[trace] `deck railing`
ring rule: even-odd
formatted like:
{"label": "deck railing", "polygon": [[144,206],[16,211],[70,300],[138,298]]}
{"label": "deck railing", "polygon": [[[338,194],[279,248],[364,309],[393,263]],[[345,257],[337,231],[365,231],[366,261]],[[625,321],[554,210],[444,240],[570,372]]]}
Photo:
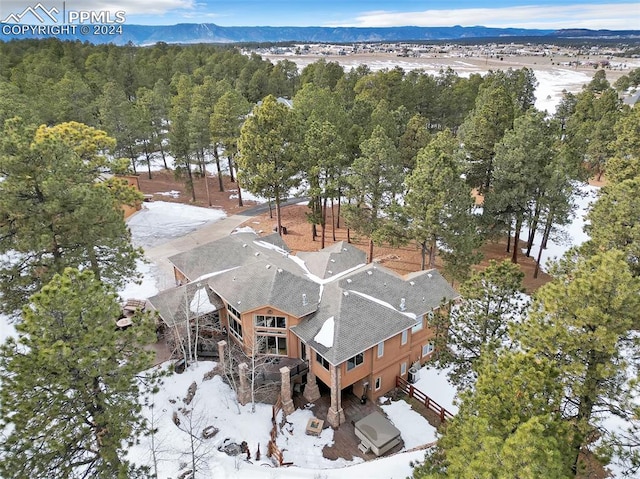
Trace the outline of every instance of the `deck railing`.
{"label": "deck railing", "polygon": [[437,414],[442,422],[454,418],[453,414],[440,405],[423,392],[401,377],[397,375],[396,380],[396,386],[411,398],[414,398],[423,404],[430,410]]}

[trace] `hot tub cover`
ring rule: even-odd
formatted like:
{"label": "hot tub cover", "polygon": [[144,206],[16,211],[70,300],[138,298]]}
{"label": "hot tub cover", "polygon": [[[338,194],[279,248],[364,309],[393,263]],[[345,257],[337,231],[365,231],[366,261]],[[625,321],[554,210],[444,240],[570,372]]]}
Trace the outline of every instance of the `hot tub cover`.
{"label": "hot tub cover", "polygon": [[361,419],[355,423],[354,427],[363,434],[371,444],[380,449],[390,442],[394,440],[400,436],[400,431],[382,414],[376,411]]}

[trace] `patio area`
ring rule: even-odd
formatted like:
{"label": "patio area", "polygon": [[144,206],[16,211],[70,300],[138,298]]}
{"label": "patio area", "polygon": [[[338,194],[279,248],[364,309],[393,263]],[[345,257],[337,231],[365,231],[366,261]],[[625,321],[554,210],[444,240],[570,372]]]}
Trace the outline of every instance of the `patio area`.
{"label": "patio area", "polygon": [[[348,388],[342,391],[342,405],[347,421],[334,430],[333,442],[332,446],[325,446],[323,450],[323,456],[328,459],[335,460],[339,458],[350,460],[356,457],[366,460],[371,460],[377,457],[371,452],[364,454],[357,448],[361,440],[356,436],[354,425],[357,421],[376,411],[383,413],[381,408],[374,402],[368,400],[365,404],[361,403],[360,398],[356,396]],[[330,403],[330,397],[321,384],[320,388],[322,395],[310,409],[315,417],[322,420],[326,419]],[[307,403],[301,394],[295,394],[293,399],[296,409],[305,407]],[[402,442],[384,455],[390,455],[400,451],[405,446]],[[330,427],[325,421],[324,428]]]}

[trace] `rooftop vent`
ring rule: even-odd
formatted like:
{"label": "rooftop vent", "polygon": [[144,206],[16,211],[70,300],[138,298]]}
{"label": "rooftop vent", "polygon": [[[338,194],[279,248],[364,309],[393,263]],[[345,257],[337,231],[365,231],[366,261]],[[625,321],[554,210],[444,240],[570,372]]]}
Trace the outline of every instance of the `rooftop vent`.
{"label": "rooftop vent", "polygon": [[410,285],[413,286],[415,285],[415,282],[414,281],[410,281]]}
{"label": "rooftop vent", "polygon": [[344,296],[348,296],[349,294],[349,292],[348,291],[344,291],[343,294]]}
{"label": "rooftop vent", "polygon": [[255,255],[255,256],[259,256],[260,254],[260,252],[256,252]]}
{"label": "rooftop vent", "polygon": [[330,259],[330,262],[335,263],[335,259]]}
{"label": "rooftop vent", "polygon": [[303,306],[307,306],[308,304],[307,296],[304,292],[302,295],[302,300]]}
{"label": "rooftop vent", "polygon": [[342,250],[346,252],[347,250],[346,246],[345,248],[344,246]]}
{"label": "rooftop vent", "polygon": [[401,298],[400,302],[400,306],[399,307],[400,311],[405,311],[406,309],[406,303],[405,298]]}
{"label": "rooftop vent", "polygon": [[326,272],[330,275],[331,275],[334,273],[330,270],[329,270]]}
{"label": "rooftop vent", "polygon": [[269,265],[268,263],[266,266],[266,269],[270,269],[271,267],[270,263]]}
{"label": "rooftop vent", "polygon": [[278,268],[277,271],[278,273],[282,273],[284,271],[280,268]]}
{"label": "rooftop vent", "polygon": [[374,273],[370,270],[368,270],[367,273],[368,275],[372,275]]}
{"label": "rooftop vent", "polygon": [[430,278],[430,279],[434,276],[430,273],[427,274],[428,278]]}
{"label": "rooftop vent", "polygon": [[247,247],[247,244],[242,244],[242,247],[245,248]]}
{"label": "rooftop vent", "polygon": [[347,281],[347,283],[351,283],[353,281],[349,278],[345,281]]}

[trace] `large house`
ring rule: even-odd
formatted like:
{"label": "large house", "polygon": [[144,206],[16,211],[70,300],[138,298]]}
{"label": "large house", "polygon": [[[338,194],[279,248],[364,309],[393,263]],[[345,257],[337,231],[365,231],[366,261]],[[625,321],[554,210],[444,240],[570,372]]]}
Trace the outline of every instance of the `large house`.
{"label": "large house", "polygon": [[[335,428],[346,420],[340,402],[345,389],[360,397],[375,400],[395,387],[397,375],[406,378],[411,365],[427,361],[433,351],[433,333],[427,326],[428,318],[443,304],[459,296],[436,270],[420,271],[403,277],[379,264],[366,264],[366,254],[349,243],[339,242],[317,252],[301,252],[293,256],[277,234],[260,238],[255,233],[241,232],[170,257],[178,285],[196,284],[199,289],[208,288],[207,312],[214,310],[229,338],[250,352],[258,345],[259,353],[276,357],[299,358],[309,363],[304,396],[311,402],[319,397],[318,382],[324,384],[332,396],[327,421]],[[163,296],[181,296],[171,289],[151,299],[152,304],[162,302]]]}

